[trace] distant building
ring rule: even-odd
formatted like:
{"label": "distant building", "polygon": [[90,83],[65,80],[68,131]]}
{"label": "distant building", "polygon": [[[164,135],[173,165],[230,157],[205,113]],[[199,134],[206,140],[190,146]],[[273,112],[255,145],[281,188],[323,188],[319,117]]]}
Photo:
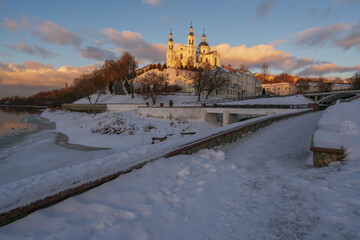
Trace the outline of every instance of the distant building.
{"label": "distant building", "polygon": [[276,83],[266,84],[262,84],[262,88],[269,94],[274,95],[290,95],[295,94],[297,93],[297,89],[295,85],[290,83],[284,82],[280,83]]}
{"label": "distant building", "polygon": [[245,98],[250,97],[257,96],[261,95],[262,87],[262,83],[259,81],[257,79],[252,73],[248,72],[242,72],[237,69],[232,69],[231,65],[223,66],[225,65],[221,66],[230,73],[229,75],[233,80],[233,85],[236,86],[236,94],[235,98]]}
{"label": "distant building", "polygon": [[175,49],[174,47],[175,43],[173,39],[172,31],[170,31],[170,37],[168,41],[167,48],[166,65],[170,68],[180,68],[181,64],[184,67],[189,64],[195,67],[199,67],[203,64],[208,64],[212,66],[220,66],[220,54],[217,50],[211,51],[209,50],[211,49],[209,45],[206,41],[205,31],[202,36],[202,40],[196,49],[195,40],[195,34],[193,33],[193,29],[192,24],[190,28],[190,32],[187,38],[188,39],[187,44],[181,44]]}
{"label": "distant building", "polygon": [[257,80],[251,73],[240,72],[237,70],[231,68],[231,64],[227,66],[220,67],[220,74],[224,75],[230,79],[229,85],[223,90],[217,90],[212,94],[210,96],[222,98],[238,99],[258,96],[261,95],[261,87],[262,83]]}

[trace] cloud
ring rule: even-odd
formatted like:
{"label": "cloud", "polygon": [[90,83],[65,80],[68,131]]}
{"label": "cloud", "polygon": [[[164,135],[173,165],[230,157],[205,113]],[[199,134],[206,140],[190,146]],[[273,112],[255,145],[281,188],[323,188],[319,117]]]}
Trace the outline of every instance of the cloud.
{"label": "cloud", "polygon": [[24,42],[19,42],[21,43],[11,45],[7,44],[3,45],[6,47],[12,50],[20,52],[25,53],[36,56],[39,56],[45,59],[45,58],[49,58],[54,56],[57,55],[41,47],[34,45],[36,46],[32,47],[28,45]]}
{"label": "cloud", "polygon": [[61,27],[49,20],[46,20],[41,23],[41,25],[37,27],[34,33],[34,34],[38,36],[44,41],[48,43],[53,43],[61,45],[73,45],[74,47],[78,47],[81,45],[82,41],[81,37],[74,33],[70,32],[67,30]]}
{"label": "cloud", "polygon": [[108,41],[117,46],[119,51],[128,51],[136,57],[143,61],[160,62],[164,61],[166,57],[166,46],[163,44],[154,44],[146,42],[140,33],[133,32],[129,31],[125,31],[119,32],[113,29],[105,29],[100,31],[99,30],[99,34],[103,36]]}
{"label": "cloud", "polygon": [[297,33],[293,35],[292,41],[295,45],[307,47],[319,46],[323,46],[341,34],[350,29],[351,24],[347,23],[340,23],[338,24],[332,25],[321,28],[317,27],[310,28],[303,31]]}
{"label": "cloud", "polygon": [[334,40],[333,43],[335,45],[341,47],[345,50],[347,50],[350,48],[355,46],[360,52],[360,23],[357,23],[353,25],[351,29],[344,37]]}
{"label": "cloud", "polygon": [[274,6],[277,1],[278,0],[263,0],[258,6],[255,11],[254,16],[256,18],[264,19],[265,18],[269,15]]}
{"label": "cloud", "polygon": [[18,30],[23,30],[28,29],[30,25],[28,17],[24,16],[21,16],[20,19],[16,20],[11,20],[7,18],[3,18],[6,20],[4,22],[0,22],[0,26],[3,27],[16,34],[20,31]]}
{"label": "cloud", "polygon": [[240,65],[243,64],[250,68],[259,68],[264,63],[268,63],[271,68],[290,72],[297,69],[313,64],[315,62],[310,58],[297,58],[293,56],[289,53],[287,53],[282,50],[276,50],[273,45],[258,45],[251,47],[247,47],[246,45],[236,46],[232,47],[231,45],[227,44],[221,44],[211,48],[219,51],[221,55],[221,63],[224,64]]}
{"label": "cloud", "polygon": [[159,4],[161,3],[160,0],[142,0],[142,3],[155,6],[161,5]]}
{"label": "cloud", "polygon": [[47,65],[39,62],[31,61],[27,61],[21,64],[13,64],[2,62],[0,62],[0,84],[5,85],[19,85],[34,86],[57,87],[63,87],[65,83],[71,83],[73,79],[83,73],[89,73],[95,69],[97,65],[91,65],[87,66],[77,67],[64,66],[57,69],[50,65]]}
{"label": "cloud", "polygon": [[275,46],[283,44],[285,42],[287,42],[283,39],[278,39],[274,41],[269,44],[270,45]]}
{"label": "cloud", "polygon": [[326,26],[321,28],[317,27],[307,29],[303,31],[297,33],[293,35],[292,39],[292,43],[298,46],[307,47],[320,47],[330,45],[343,48],[345,51],[352,47],[357,47],[360,52],[360,23],[339,23],[334,25]]}
{"label": "cloud", "polygon": [[333,63],[328,63],[324,64],[318,65],[313,65],[308,67],[301,71],[296,75],[301,76],[320,76],[331,73],[339,73],[352,72],[359,71],[360,69],[360,64],[350,67],[345,67],[339,66]]}
{"label": "cloud", "polygon": [[80,53],[84,58],[91,59],[100,60],[113,59],[115,58],[115,54],[112,52],[108,50],[101,48],[94,47],[90,46],[86,46],[86,47],[80,49]]}

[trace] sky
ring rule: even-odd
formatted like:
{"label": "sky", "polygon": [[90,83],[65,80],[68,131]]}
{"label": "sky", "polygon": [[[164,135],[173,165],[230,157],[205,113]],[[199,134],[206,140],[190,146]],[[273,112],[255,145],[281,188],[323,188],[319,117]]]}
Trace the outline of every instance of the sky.
{"label": "sky", "polygon": [[270,73],[276,74],[284,72],[301,76],[326,77],[335,76],[345,78],[351,77],[355,72],[360,71],[360,0],[305,0],[301,1],[289,0],[261,0],[247,1],[243,0],[203,1],[177,0],[145,0],[123,1],[109,0],[101,1],[95,0],[59,1],[37,0],[32,1],[22,0],[0,0],[0,97],[16,95],[27,96],[39,91],[63,87],[82,73],[88,73],[101,65],[105,59],[118,59],[124,51],[128,51],[138,59],[139,66],[166,61],[166,47],[171,27],[175,43],[186,44],[190,23],[192,22],[196,39],[196,44],[200,44],[202,32],[205,28],[206,39],[212,49],[220,51],[222,64],[226,65],[230,64],[235,68],[243,64],[253,72],[258,72],[263,63],[269,63]]}

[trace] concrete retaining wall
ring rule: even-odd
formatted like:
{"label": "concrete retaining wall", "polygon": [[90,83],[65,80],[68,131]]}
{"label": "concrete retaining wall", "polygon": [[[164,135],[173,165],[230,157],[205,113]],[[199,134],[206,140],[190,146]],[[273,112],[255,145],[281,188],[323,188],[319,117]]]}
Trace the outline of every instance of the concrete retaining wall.
{"label": "concrete retaining wall", "polygon": [[137,110],[138,106],[146,106],[146,104],[144,103],[124,103],[122,104],[106,104],[107,106],[107,111],[121,112],[124,111]]}
{"label": "concrete retaining wall", "polygon": [[107,109],[107,105],[105,104],[62,104],[62,108],[66,110],[82,112],[94,113],[105,112]]}
{"label": "concrete retaining wall", "polygon": [[62,104],[62,108],[68,110],[81,112],[96,113],[108,111],[120,112],[125,111],[136,110],[138,106],[146,106],[146,104],[144,103],[126,103],[122,104],[121,103],[117,104]]}
{"label": "concrete retaining wall", "polygon": [[201,119],[201,107],[139,107],[137,111],[140,116],[151,117],[153,117],[165,119],[173,119],[177,120],[192,119]]}

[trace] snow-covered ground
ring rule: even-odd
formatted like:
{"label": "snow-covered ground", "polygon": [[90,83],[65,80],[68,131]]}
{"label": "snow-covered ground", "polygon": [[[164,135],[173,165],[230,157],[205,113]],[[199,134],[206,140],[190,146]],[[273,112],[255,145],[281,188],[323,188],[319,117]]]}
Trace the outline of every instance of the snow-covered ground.
{"label": "snow-covered ground", "polygon": [[51,207],[39,211],[6,226],[0,228],[0,239],[360,239],[360,233],[360,177],[360,158],[349,158],[343,162],[332,163],[327,168],[315,168],[307,163],[312,158],[309,149],[312,134],[321,113],[310,113],[273,124],[235,143],[216,150],[204,150],[192,155],[181,155],[157,161],[75,197],[71,198]]}
{"label": "snow-covered ground", "polygon": [[356,99],[351,102],[338,103],[328,108],[324,111],[320,120],[318,123],[316,132],[314,134],[314,147],[319,147],[341,149],[343,146],[347,155],[351,158],[356,159],[360,159],[360,99]]}
{"label": "snow-covered ground", "polygon": [[69,142],[93,147],[100,147],[116,149],[118,151],[123,151],[142,146],[151,144],[153,136],[158,138],[167,137],[167,140],[177,139],[187,136],[180,133],[191,132],[199,133],[217,127],[214,124],[197,120],[178,121],[174,120],[151,118],[143,117],[137,115],[136,111],[116,112],[106,112],[97,114],[93,114],[64,111],[51,111],[47,110],[41,115],[51,121],[56,122],[56,129],[69,137]]}

